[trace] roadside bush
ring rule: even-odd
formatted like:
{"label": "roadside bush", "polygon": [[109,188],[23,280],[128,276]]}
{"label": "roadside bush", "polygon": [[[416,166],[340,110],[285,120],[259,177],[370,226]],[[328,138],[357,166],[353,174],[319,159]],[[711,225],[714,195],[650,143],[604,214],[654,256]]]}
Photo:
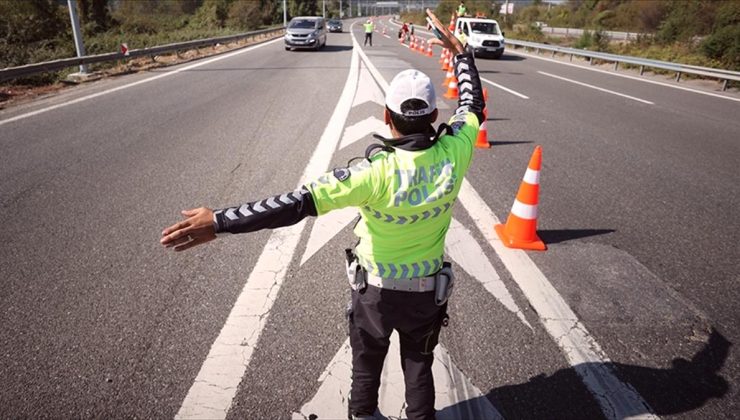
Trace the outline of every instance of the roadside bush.
{"label": "roadside bush", "polygon": [[602,30],[592,31],[585,30],[581,36],[573,45],[574,48],[605,52],[609,50],[609,38]]}
{"label": "roadside bush", "polygon": [[722,62],[727,68],[735,71],[740,70],[740,25],[735,25],[722,28],[706,38],[701,44],[701,51],[708,57]]}
{"label": "roadside bush", "polygon": [[544,42],[546,38],[539,27],[532,23],[527,25],[521,24],[513,25],[514,33],[512,34],[512,38],[535,42]]}

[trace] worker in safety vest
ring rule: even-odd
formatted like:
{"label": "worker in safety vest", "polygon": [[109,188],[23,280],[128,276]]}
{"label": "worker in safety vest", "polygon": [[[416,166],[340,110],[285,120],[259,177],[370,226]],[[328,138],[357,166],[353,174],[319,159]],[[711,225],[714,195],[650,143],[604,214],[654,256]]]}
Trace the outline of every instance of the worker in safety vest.
{"label": "worker in safety vest", "polygon": [[467,46],[467,36],[465,33],[464,25],[455,34],[455,36],[460,42],[464,47]]}
{"label": "worker in safety vest", "polygon": [[351,305],[347,312],[352,353],[352,382],[348,406],[351,418],[369,418],[376,414],[381,374],[392,331],[398,331],[405,381],[406,416],[411,420],[430,420],[435,418],[435,393],[432,373],[433,351],[437,344],[441,328],[447,319],[447,303],[454,281],[450,265],[444,261],[445,238],[451,222],[452,208],[471,162],[484,106],[481,84],[473,58],[430,10],[426,11],[442,35],[431,41],[454,52],[453,62],[460,92],[457,109],[448,122],[435,129],[432,125],[438,117],[434,87],[429,77],[415,69],[401,71],[390,83],[385,100],[384,121],[390,128],[392,139],[375,135],[382,143],[369,148],[362,160],[353,165],[332,170],[294,191],[262,200],[217,210],[201,208],[184,211],[185,220],[164,229],[161,240],[162,245],[182,251],[216,239],[218,234],[250,232],[293,225],[308,216],[319,216],[344,207],[356,207],[361,216],[353,231],[360,239],[355,247],[346,250],[345,263],[351,290]]}
{"label": "worker in safety vest", "polygon": [[374,25],[370,19],[368,19],[364,25],[363,23],[365,33],[364,44],[366,46],[369,40],[370,46],[372,46],[372,36],[374,29]]}
{"label": "worker in safety vest", "polygon": [[457,11],[457,15],[458,17],[462,17],[466,15],[467,11],[467,9],[464,3],[464,1],[461,1],[458,7]]}

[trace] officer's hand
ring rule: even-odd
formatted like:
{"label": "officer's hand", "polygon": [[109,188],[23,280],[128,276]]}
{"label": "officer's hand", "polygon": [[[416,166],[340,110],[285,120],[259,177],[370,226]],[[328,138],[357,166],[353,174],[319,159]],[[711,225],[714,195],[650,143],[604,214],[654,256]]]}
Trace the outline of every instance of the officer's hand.
{"label": "officer's hand", "polygon": [[455,55],[463,53],[465,50],[462,44],[438,19],[430,9],[426,9],[426,12],[432,21],[437,30],[441,33],[442,37],[441,39],[433,38],[428,43],[440,45],[452,51]]}
{"label": "officer's hand", "polygon": [[174,251],[182,251],[190,248],[216,239],[213,223],[213,210],[201,207],[196,209],[181,211],[182,215],[186,217],[186,219],[163,230],[161,240],[161,244],[168,248],[174,247]]}

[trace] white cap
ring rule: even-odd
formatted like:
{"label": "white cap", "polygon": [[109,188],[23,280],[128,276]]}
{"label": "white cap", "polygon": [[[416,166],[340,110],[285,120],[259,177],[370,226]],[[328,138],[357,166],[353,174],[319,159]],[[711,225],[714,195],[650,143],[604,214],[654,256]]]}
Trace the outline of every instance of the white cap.
{"label": "white cap", "polygon": [[[386,104],[389,109],[395,113],[407,116],[421,116],[431,114],[436,108],[436,97],[434,87],[430,79],[426,74],[414,69],[410,69],[398,73],[391,82],[386,95]],[[427,107],[417,110],[411,110],[401,111],[401,104],[410,99],[418,99],[426,102]]]}

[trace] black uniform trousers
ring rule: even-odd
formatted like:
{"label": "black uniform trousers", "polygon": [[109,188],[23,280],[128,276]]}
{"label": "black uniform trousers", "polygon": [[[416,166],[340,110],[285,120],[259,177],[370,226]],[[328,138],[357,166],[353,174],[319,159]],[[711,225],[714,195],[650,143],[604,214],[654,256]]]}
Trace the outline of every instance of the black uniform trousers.
{"label": "black uniform trousers", "polygon": [[372,43],[372,32],[366,32],[365,35],[364,41],[364,45],[368,45],[367,44],[369,40],[370,46],[374,45]]}
{"label": "black uniform trousers", "polygon": [[352,291],[352,309],[349,315],[349,331],[353,357],[352,372],[352,382],[349,409],[353,415],[373,415],[378,405],[378,395],[381,375],[385,357],[390,344],[390,335],[394,329],[398,331],[400,340],[401,362],[405,383],[406,414],[409,420],[424,419],[434,419],[435,415],[434,403],[435,399],[434,383],[431,369],[434,357],[432,352],[438,341],[441,325],[446,312],[446,306],[436,306],[434,299],[434,292],[406,292],[379,288],[369,285],[362,292]]}

